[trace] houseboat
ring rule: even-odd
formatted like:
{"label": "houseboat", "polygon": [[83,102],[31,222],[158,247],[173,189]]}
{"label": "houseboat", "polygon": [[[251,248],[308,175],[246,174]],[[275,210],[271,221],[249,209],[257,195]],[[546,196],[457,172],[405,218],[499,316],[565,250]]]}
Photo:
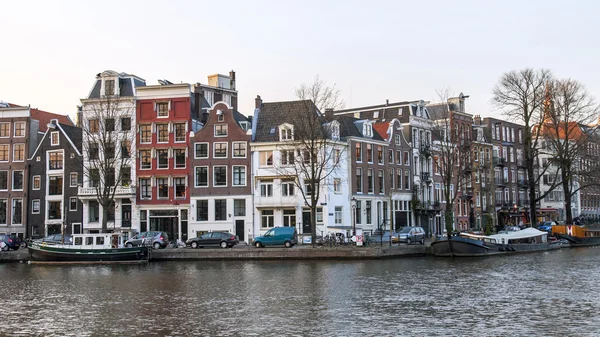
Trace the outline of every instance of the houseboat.
{"label": "houseboat", "polygon": [[148,261],[150,252],[149,247],[143,246],[128,248],[124,247],[124,238],[121,234],[107,233],[101,234],[78,234],[72,235],[72,242],[64,244],[33,243],[28,247],[32,261],[38,261],[82,262],[101,262],[134,261]]}
{"label": "houseboat", "polygon": [[595,229],[583,227],[575,225],[553,225],[552,228],[552,234],[560,238],[565,239],[569,242],[570,246],[574,247],[589,246],[593,246],[600,245],[600,229]]}

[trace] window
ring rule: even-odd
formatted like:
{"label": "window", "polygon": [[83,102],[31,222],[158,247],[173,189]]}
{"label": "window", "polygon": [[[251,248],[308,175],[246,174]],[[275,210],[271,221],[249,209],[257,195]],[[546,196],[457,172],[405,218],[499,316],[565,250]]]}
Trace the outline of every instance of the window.
{"label": "window", "polygon": [[140,181],[140,187],[141,199],[151,199],[152,192],[151,189],[151,183],[149,178],[141,178]]}
{"label": "window", "polygon": [[5,162],[9,160],[9,146],[11,145],[6,144],[4,145],[0,145],[0,161],[1,161]]}
{"label": "window", "polygon": [[51,145],[54,146],[59,145],[59,132],[51,132]]}
{"label": "window", "polygon": [[151,154],[151,150],[141,150],[139,151],[140,155],[140,168],[144,170],[145,169],[151,169],[152,167]]}
{"label": "window", "polygon": [[366,224],[372,224],[371,207],[371,201],[366,201],[366,210],[365,208],[366,214]]}
{"label": "window", "polygon": [[[18,162],[24,161],[24,157],[25,157],[24,153],[25,149],[25,145],[23,144],[14,144],[13,147],[13,161],[15,162],[20,161]],[[62,167],[62,159],[61,161],[61,169]],[[62,153],[61,156],[62,158]]]}
{"label": "window", "polygon": [[77,197],[70,197],[69,204],[69,211],[77,211]]}
{"label": "window", "polygon": [[151,125],[147,124],[145,124],[139,126],[140,138],[140,143],[151,143],[152,139],[152,130]]}
{"label": "window", "polygon": [[158,149],[156,150],[157,160],[157,168],[160,169],[167,169],[169,166],[168,153],[168,149]]}
{"label": "window", "polygon": [[109,141],[105,143],[104,154],[105,158],[107,158],[111,159],[115,158],[115,144],[110,141]]}
{"label": "window", "polygon": [[12,224],[22,224],[22,199],[12,199]]}
{"label": "window", "polygon": [[109,118],[105,119],[105,131],[108,132],[114,132],[115,130],[115,120],[112,118]]}
{"label": "window", "polygon": [[196,143],[195,146],[195,158],[197,159],[204,158],[208,158],[208,143]]}
{"label": "window", "polygon": [[394,173],[394,169],[392,167],[389,172],[389,181],[390,189],[394,189],[395,187],[394,179],[395,179]]}
{"label": "window", "polygon": [[361,224],[361,213],[362,215],[361,208],[361,202],[362,201],[358,200],[356,202],[355,216],[355,220],[357,224]]}
{"label": "window", "polygon": [[295,186],[294,182],[290,181],[282,181],[281,188],[281,192],[282,196],[294,196],[295,194]]}
{"label": "window", "polygon": [[63,177],[61,176],[50,176],[48,182],[48,194],[51,195],[62,195],[63,183]]}
{"label": "window", "polygon": [[[32,189],[35,190],[40,190],[41,188],[41,176],[39,175],[34,175],[32,181]],[[6,171],[1,171],[2,173],[6,173]],[[5,185],[5,180],[4,183]],[[3,186],[5,186],[4,184]]]}
{"label": "window", "polygon": [[131,144],[129,140],[125,140],[121,142],[121,157],[124,158],[130,158],[131,156],[130,148]]}
{"label": "window", "polygon": [[186,149],[174,149],[175,163],[175,168],[185,168],[186,166]]}
{"label": "window", "polygon": [[122,117],[120,118],[121,126],[121,131],[130,131],[131,129],[131,118],[127,117]]}
{"label": "window", "polygon": [[246,156],[247,143],[245,142],[233,142],[233,157],[236,158],[245,158]]}
{"label": "window", "polygon": [[10,123],[0,123],[0,137],[5,138],[10,136]]}
{"label": "window", "polygon": [[222,111],[223,110],[217,110],[217,114],[218,122],[223,122],[224,120],[224,115]]}
{"label": "window", "polygon": [[0,224],[7,224],[7,199],[0,199]]}
{"label": "window", "polygon": [[389,151],[388,149],[388,163],[390,164],[394,164],[395,160],[394,162],[394,150],[390,149]]}
{"label": "window", "polygon": [[227,151],[228,143],[222,142],[224,143],[214,143],[214,152],[213,157],[216,158],[227,158]]}
{"label": "window", "polygon": [[261,215],[261,227],[266,228],[270,228],[274,227],[274,211],[272,210],[262,210]]}
{"label": "window", "polygon": [[224,137],[228,135],[228,125],[226,124],[216,124],[215,127],[215,131],[214,133],[215,137]]}
{"label": "window", "polygon": [[234,216],[245,216],[246,214],[246,206],[245,199],[234,199]]}
{"label": "window", "polygon": [[49,157],[49,169],[52,170],[59,170],[63,169],[63,153],[61,152],[50,152],[48,153]]}
{"label": "window", "polygon": [[97,169],[89,169],[89,182],[88,180],[89,187],[98,187],[99,185],[100,177],[99,170]]}
{"label": "window", "polygon": [[184,123],[176,123],[174,124],[175,142],[185,142],[186,138],[186,124]]}
{"label": "window", "polygon": [[292,134],[292,130],[287,128],[284,128],[280,129],[280,137],[282,141],[288,140],[292,140],[293,139]]}
{"label": "window", "polygon": [[226,199],[216,199],[214,204],[215,206],[215,221],[222,221],[227,220],[227,210]]}
{"label": "window", "polygon": [[378,146],[377,150],[378,158],[378,162],[379,164],[383,164],[384,162],[383,151],[382,146]]}
{"label": "window", "polygon": [[403,187],[403,176],[402,169],[397,169],[396,173],[397,175],[397,179],[396,183],[397,189],[401,190]]}
{"label": "window", "polygon": [[208,187],[208,167],[203,166],[205,167],[196,167],[195,170],[196,172],[195,177],[195,186],[198,187]]}
{"label": "window", "polygon": [[383,170],[379,170],[378,174],[379,192],[380,193],[384,193],[385,188],[384,187],[384,172]]}
{"label": "window", "polygon": [[362,148],[361,143],[356,143],[356,147],[355,151],[356,159],[357,162],[361,162],[362,160]]}
{"label": "window", "polygon": [[175,198],[178,199],[185,199],[186,197],[186,179],[183,177],[176,177],[178,178],[173,178],[173,180],[175,187]]}
{"label": "window", "polygon": [[14,125],[14,137],[25,137],[25,122],[15,122]]}
{"label": "window", "polygon": [[169,102],[158,102],[156,103],[157,117],[168,117],[169,113]]}
{"label": "window", "polygon": [[129,167],[125,167],[125,166],[121,168],[121,185],[124,186],[129,186],[131,182],[131,168]]}
{"label": "window", "polygon": [[368,169],[367,171],[368,189],[367,193],[373,193],[374,191],[374,182],[373,171],[372,169]]}
{"label": "window", "polygon": [[[38,199],[34,199],[36,200],[32,200],[32,209],[31,213],[34,214],[39,214],[40,212],[40,200]],[[3,201],[5,202],[4,199]]]}
{"label": "window", "polygon": [[333,183],[334,194],[335,193],[341,193],[341,179],[339,178],[334,178]]}
{"label": "window", "polygon": [[99,153],[98,144],[96,143],[91,143],[87,146],[89,146],[89,150],[88,152],[90,161],[91,160],[95,160],[99,159]]}
{"label": "window", "polygon": [[158,124],[156,125],[158,137],[157,140],[158,143],[168,143],[169,139],[169,133],[168,124]]}
{"label": "window", "polygon": [[272,197],[273,195],[273,186],[272,182],[268,182],[270,183],[261,183],[260,186],[261,192],[261,197]]}
{"label": "window", "polygon": [[362,172],[362,168],[357,168],[356,171],[356,187],[357,193],[362,193],[363,191],[362,184],[363,186]]}
{"label": "window", "polygon": [[409,174],[410,174],[409,170],[405,170],[404,182],[404,186],[405,190],[410,190],[410,179]]}
{"label": "window", "polygon": [[217,187],[218,186],[227,186],[227,167],[225,166],[214,166],[213,168],[214,180],[213,186]]}
{"label": "window", "polygon": [[114,95],[115,91],[114,92],[115,86],[115,80],[106,80],[104,81],[105,87],[105,95],[107,96]]}
{"label": "window", "polygon": [[295,151],[293,150],[282,150],[281,153],[281,165],[293,165],[295,161],[295,156],[294,158]]}
{"label": "window", "polygon": [[196,209],[197,221],[208,221],[208,200],[196,200]]}
{"label": "window", "polygon": [[410,164],[409,156],[409,152],[405,151],[404,154],[404,164],[405,166],[409,166]]}
{"label": "window", "polygon": [[233,166],[233,186],[245,186],[246,184],[246,167],[244,166]]}
{"label": "window", "polygon": [[12,190],[23,190],[23,171],[13,171],[12,180]]}
{"label": "window", "polygon": [[283,212],[283,225],[287,227],[294,227],[296,223],[296,210],[294,209],[284,209]]}
{"label": "window", "polygon": [[335,206],[335,224],[342,224],[342,220],[343,218],[342,213],[343,207],[341,206]]}
{"label": "window", "polygon": [[168,199],[169,195],[168,178],[156,178],[157,192],[157,198],[160,199]]}
{"label": "window", "polygon": [[91,133],[95,133],[99,132],[99,121],[96,119],[90,119],[89,122],[89,132]]}
{"label": "window", "polygon": [[271,151],[261,151],[260,154],[260,166],[272,166],[273,164],[273,152]]}
{"label": "window", "polygon": [[373,161],[373,151],[372,144],[367,144],[367,161],[368,163],[372,163]]}

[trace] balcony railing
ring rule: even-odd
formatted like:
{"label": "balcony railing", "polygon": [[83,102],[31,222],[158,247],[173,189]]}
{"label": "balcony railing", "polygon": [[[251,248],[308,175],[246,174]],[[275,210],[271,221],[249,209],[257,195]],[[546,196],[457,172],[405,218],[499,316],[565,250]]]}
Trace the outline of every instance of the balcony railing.
{"label": "balcony railing", "polygon": [[282,196],[262,197],[257,194],[255,201],[255,205],[259,207],[296,207],[298,203],[298,200],[296,196]]}
{"label": "balcony railing", "polygon": [[[136,190],[135,186],[117,186],[114,195],[117,196],[130,195],[134,195],[136,194]],[[81,196],[95,196],[97,193],[97,189],[94,187],[79,187],[78,190],[78,195]],[[113,191],[114,187],[111,188],[111,194]],[[102,192],[102,189],[99,191]]]}
{"label": "balcony railing", "polygon": [[422,143],[420,147],[420,151],[423,156],[428,157],[431,155],[431,148],[429,143]]}
{"label": "balcony railing", "polygon": [[427,183],[431,182],[431,177],[430,172],[421,172],[421,179],[422,181]]}

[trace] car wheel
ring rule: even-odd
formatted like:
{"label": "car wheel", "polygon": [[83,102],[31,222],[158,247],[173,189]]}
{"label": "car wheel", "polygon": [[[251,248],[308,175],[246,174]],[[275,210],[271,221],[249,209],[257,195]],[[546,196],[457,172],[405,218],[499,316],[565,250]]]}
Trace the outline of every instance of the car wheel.
{"label": "car wheel", "polygon": [[292,247],[292,243],[289,241],[285,241],[284,245],[285,245],[286,248],[290,248]]}
{"label": "car wheel", "polygon": [[220,247],[223,248],[228,248],[227,242],[225,241],[224,241],[220,243]]}
{"label": "car wheel", "polygon": [[27,248],[27,243],[25,242],[21,242],[20,246],[23,248]]}
{"label": "car wheel", "polygon": [[154,249],[160,249],[161,247],[160,243],[159,242],[155,242],[153,246]]}
{"label": "car wheel", "polygon": [[261,248],[262,246],[260,242],[256,242],[255,245],[256,248]]}
{"label": "car wheel", "polygon": [[0,250],[4,251],[8,251],[9,248],[7,244],[3,242],[0,242]]}
{"label": "car wheel", "polygon": [[17,251],[19,248],[19,246],[14,246],[13,250]]}
{"label": "car wheel", "polygon": [[422,238],[420,242],[421,245],[424,245],[424,238]]}
{"label": "car wheel", "polygon": [[411,239],[409,238],[407,238],[407,245],[410,245],[411,243]]}
{"label": "car wheel", "polygon": [[191,247],[195,249],[198,248],[198,243],[194,241],[194,242],[191,243]]}

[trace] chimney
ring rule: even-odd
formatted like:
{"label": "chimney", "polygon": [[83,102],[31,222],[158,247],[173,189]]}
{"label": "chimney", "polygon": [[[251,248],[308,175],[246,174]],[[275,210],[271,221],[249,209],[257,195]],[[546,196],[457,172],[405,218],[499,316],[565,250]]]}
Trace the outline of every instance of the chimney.
{"label": "chimney", "polygon": [[235,72],[236,71],[232,70],[229,72],[230,82],[230,89],[235,90],[236,90],[235,85]]}
{"label": "chimney", "polygon": [[479,115],[475,115],[474,118],[474,124],[477,125],[481,125],[481,116]]}
{"label": "chimney", "polygon": [[82,127],[82,106],[77,106],[77,112],[76,116],[77,118],[76,122],[76,126],[80,128]]}
{"label": "chimney", "polygon": [[260,96],[261,95],[257,95],[257,97],[255,99],[255,108],[260,109],[262,105],[262,100]]}
{"label": "chimney", "polygon": [[333,121],[333,120],[334,112],[333,114],[334,109],[332,108],[326,108],[325,111],[325,116],[327,121]]}
{"label": "chimney", "polygon": [[385,104],[386,106],[389,105],[389,99],[386,99],[386,103]]}

